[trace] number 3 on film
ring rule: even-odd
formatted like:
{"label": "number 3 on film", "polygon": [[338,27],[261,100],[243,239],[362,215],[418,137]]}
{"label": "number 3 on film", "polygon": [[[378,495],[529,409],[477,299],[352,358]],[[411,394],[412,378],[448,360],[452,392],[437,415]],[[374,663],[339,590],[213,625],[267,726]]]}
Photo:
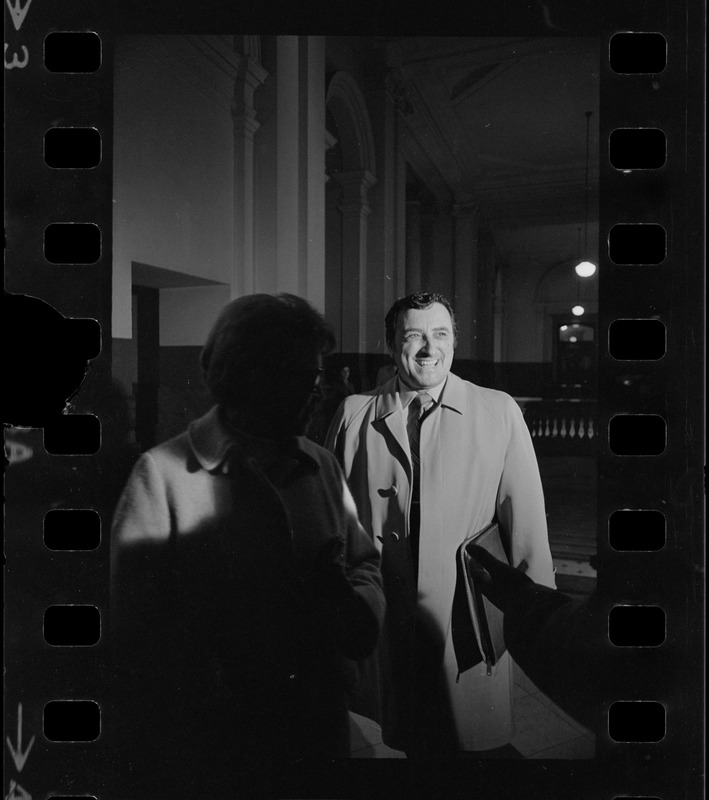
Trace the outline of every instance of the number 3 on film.
{"label": "number 3 on film", "polygon": [[21,48],[23,55],[23,59],[21,61],[17,52],[13,52],[12,61],[7,61],[7,52],[9,45],[4,42],[4,63],[5,69],[22,68],[26,67],[29,60],[29,54],[26,46],[22,44]]}

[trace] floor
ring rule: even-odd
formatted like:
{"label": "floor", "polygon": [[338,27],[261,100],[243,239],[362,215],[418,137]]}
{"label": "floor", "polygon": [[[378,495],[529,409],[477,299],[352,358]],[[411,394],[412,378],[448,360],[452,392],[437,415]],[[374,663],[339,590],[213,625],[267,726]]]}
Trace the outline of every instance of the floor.
{"label": "floor", "polygon": [[[540,692],[521,670],[515,665],[514,716],[516,735],[511,744],[527,759],[592,759],[595,754],[595,738],[592,732],[582,726]],[[403,752],[391,749],[382,743],[380,728],[375,722],[362,716],[351,713],[352,758],[407,758]]]}

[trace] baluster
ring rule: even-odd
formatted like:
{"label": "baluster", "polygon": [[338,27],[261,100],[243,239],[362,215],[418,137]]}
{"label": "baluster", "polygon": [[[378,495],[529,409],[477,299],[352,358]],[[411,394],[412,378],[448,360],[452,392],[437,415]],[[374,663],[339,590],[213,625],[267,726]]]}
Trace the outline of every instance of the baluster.
{"label": "baluster", "polygon": [[551,435],[552,438],[556,436],[556,418],[552,417],[553,426],[550,435],[549,417],[547,415],[546,422],[546,436],[548,437]]}
{"label": "baluster", "polygon": [[572,416],[570,419],[569,436],[571,439],[575,438],[576,433],[575,418]]}
{"label": "baluster", "polygon": [[579,438],[579,439],[583,439],[585,435],[585,421],[582,415],[579,420],[578,434]]}
{"label": "baluster", "polygon": [[566,438],[567,431],[566,426],[566,417],[562,415],[560,434],[561,438]]}
{"label": "baluster", "polygon": [[595,428],[594,421],[593,419],[589,419],[588,428],[588,436],[589,440],[595,437]]}

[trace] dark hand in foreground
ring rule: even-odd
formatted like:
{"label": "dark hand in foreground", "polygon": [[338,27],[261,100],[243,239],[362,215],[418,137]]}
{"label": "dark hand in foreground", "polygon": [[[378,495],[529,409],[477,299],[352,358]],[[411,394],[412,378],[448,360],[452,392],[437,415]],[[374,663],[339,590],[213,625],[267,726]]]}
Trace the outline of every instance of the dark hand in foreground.
{"label": "dark hand in foreground", "polygon": [[488,599],[503,612],[516,600],[518,595],[524,592],[525,588],[534,585],[532,580],[518,569],[511,567],[496,558],[483,548],[476,545],[468,545],[467,551],[471,557],[468,567],[469,573],[475,584]]}
{"label": "dark hand in foreground", "polygon": [[379,630],[377,618],[372,610],[351,584],[346,573],[344,556],[345,542],[339,539],[332,539],[323,545],[316,556],[313,575],[305,584],[306,591],[311,601],[314,612],[319,615],[326,627],[330,630],[341,653],[350,658],[362,658],[371,653],[377,641]]}
{"label": "dark hand in foreground", "polygon": [[330,539],[321,547],[316,556],[312,578],[307,581],[308,590],[316,597],[325,602],[337,604],[351,599],[356,594],[346,575],[344,563],[344,554],[345,542],[340,539]]}

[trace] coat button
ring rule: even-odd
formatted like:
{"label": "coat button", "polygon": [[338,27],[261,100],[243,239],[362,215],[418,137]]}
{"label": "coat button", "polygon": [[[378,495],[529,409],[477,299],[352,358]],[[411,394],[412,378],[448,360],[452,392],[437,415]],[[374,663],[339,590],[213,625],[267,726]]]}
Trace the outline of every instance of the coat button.
{"label": "coat button", "polygon": [[395,541],[399,541],[400,539],[400,537],[398,533],[394,531],[391,531],[391,536]]}

